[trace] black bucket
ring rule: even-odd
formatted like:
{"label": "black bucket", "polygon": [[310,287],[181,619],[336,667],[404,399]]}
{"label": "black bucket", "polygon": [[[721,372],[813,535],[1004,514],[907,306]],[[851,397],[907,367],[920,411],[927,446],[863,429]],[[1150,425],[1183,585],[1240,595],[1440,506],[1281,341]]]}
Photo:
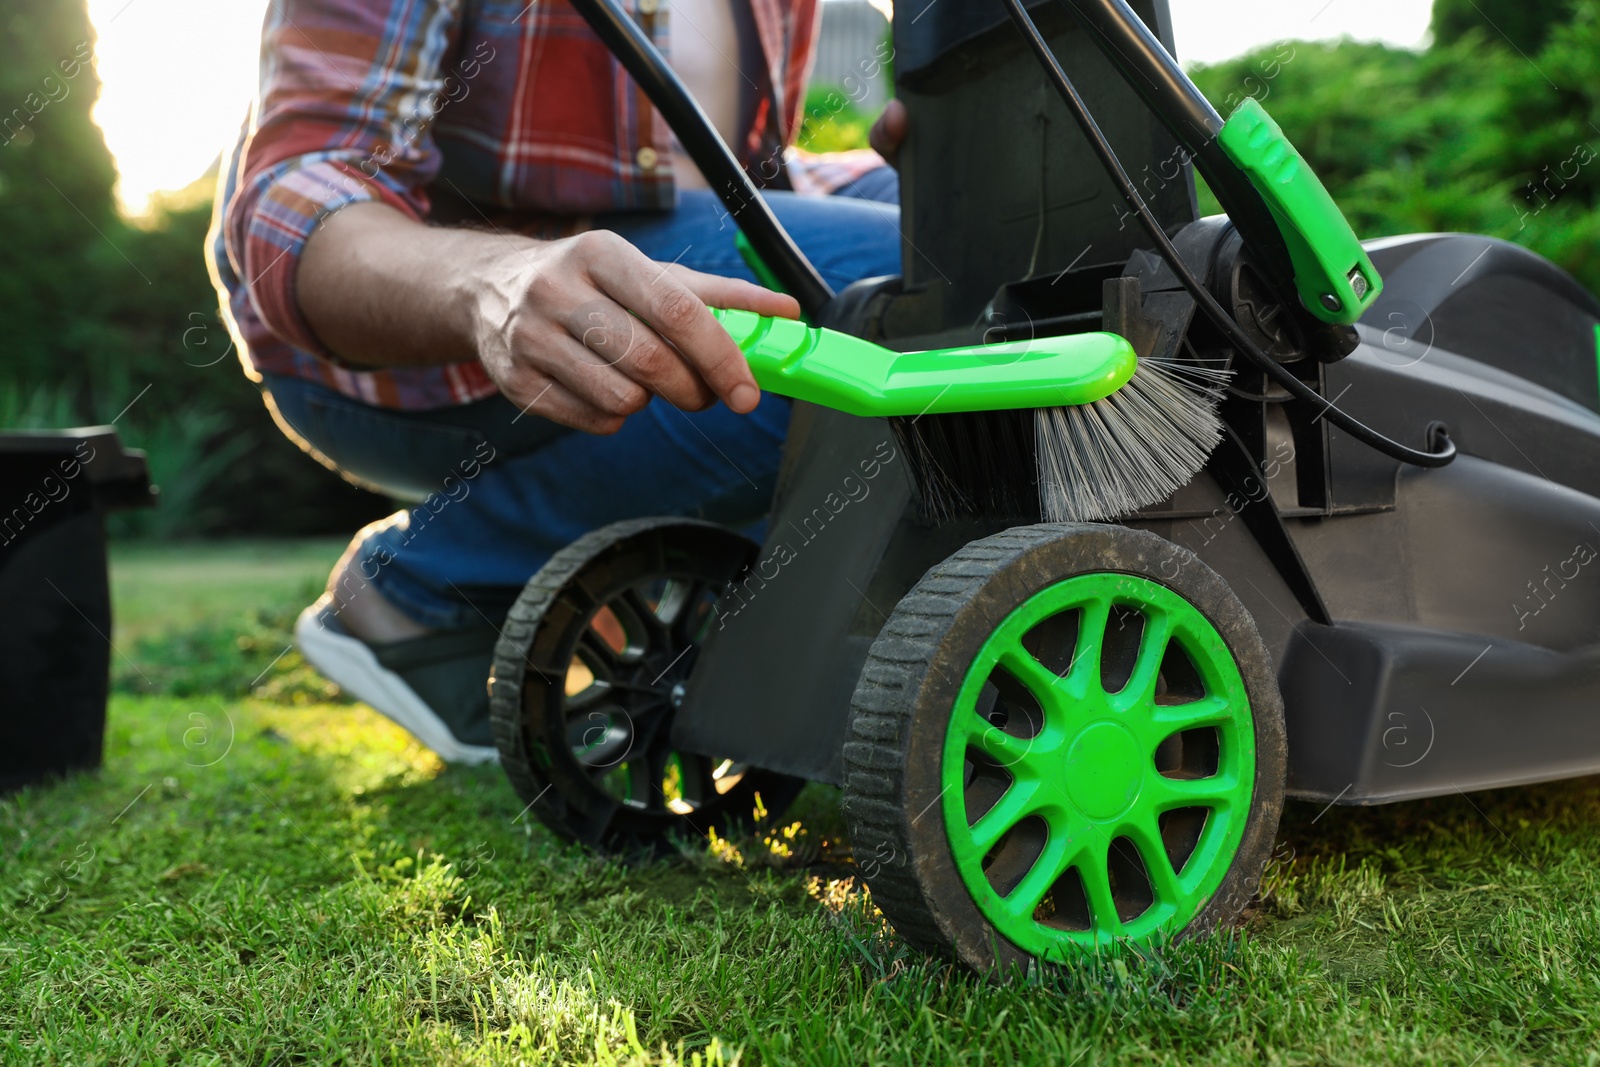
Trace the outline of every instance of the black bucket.
{"label": "black bucket", "polygon": [[103,515],[110,508],[149,505],[154,499],[143,451],[123,449],[112,426],[66,430],[0,433],[0,792],[101,765],[111,650],[111,611]]}

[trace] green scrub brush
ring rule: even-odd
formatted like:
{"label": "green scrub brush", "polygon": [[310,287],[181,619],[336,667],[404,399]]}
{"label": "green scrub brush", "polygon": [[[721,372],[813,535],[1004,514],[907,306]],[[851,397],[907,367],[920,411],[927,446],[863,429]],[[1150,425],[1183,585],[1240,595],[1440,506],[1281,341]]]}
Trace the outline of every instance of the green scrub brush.
{"label": "green scrub brush", "polygon": [[1216,409],[1227,373],[1164,360],[1139,360],[1129,342],[1113,333],[1095,332],[962,348],[900,353],[840,332],[741,311],[712,310],[745,355],[762,389],[860,416],[888,418],[906,451],[925,512],[941,520],[969,514],[1040,516],[1050,522],[1114,519],[1166,498],[1201,470],[1223,431]]}

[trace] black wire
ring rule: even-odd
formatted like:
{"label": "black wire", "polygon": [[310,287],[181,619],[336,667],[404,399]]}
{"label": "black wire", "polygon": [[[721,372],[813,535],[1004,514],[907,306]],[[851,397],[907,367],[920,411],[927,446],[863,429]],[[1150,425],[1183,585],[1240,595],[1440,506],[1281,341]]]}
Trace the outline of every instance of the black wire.
{"label": "black wire", "polygon": [[1019,0],[1003,0],[1013,20],[1060,93],[1105,168],[1176,276],[1227,339],[1269,378],[1302,401],[1321,407],[1321,416],[1362,443],[1396,460],[1422,467],[1441,467],[1455,459],[1456,445],[1445,436],[1443,448],[1437,452],[1421,451],[1394,441],[1340,409],[1260,350],[1194,275],[1148,207],[1045,39]]}

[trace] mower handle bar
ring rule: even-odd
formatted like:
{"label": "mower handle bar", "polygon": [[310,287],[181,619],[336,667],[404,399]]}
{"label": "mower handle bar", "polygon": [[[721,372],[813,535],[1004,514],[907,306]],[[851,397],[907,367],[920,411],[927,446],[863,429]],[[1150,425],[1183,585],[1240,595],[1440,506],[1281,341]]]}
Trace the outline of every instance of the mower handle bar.
{"label": "mower handle bar", "polygon": [[616,0],[571,0],[572,5],[641,87],[663,117],[759,257],[807,315],[813,317],[834,297],[834,292],[784,228],[694,98],[646,34]]}

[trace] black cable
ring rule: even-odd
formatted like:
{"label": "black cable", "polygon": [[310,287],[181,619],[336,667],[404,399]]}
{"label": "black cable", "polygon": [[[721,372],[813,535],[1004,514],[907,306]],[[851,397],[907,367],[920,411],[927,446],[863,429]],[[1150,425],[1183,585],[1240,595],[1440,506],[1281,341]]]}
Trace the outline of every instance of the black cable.
{"label": "black cable", "polygon": [[1422,467],[1443,467],[1456,456],[1455,444],[1446,437],[1439,452],[1425,452],[1396,442],[1344,412],[1259,349],[1193,274],[1149,208],[1042,35],[1019,0],[1003,0],[1013,20],[1058,90],[1105,168],[1176,276],[1233,346],[1268,377],[1298,399],[1321,408],[1321,416],[1362,443],[1396,460]]}
{"label": "black cable", "polygon": [[789,235],[687,89],[650,40],[615,0],[571,0],[573,6],[623,65],[657,108],[761,259],[808,316],[815,317],[835,293]]}

